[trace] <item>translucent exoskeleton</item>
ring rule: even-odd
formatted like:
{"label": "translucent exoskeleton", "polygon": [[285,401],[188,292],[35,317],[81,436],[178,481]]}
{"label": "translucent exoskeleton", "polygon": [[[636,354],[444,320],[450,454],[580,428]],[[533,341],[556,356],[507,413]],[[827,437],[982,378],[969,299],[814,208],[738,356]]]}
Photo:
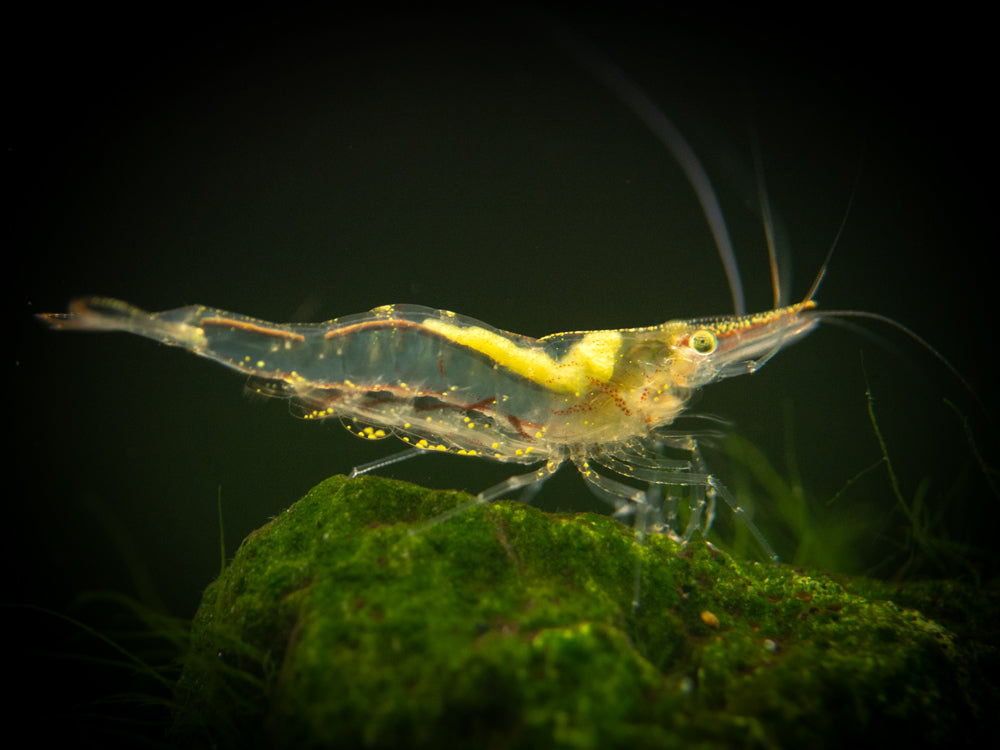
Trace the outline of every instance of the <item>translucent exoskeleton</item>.
{"label": "translucent exoskeleton", "polygon": [[[73,302],[69,314],[43,314],[41,319],[58,329],[125,331],[183,348],[253,377],[258,392],[290,398],[294,414],[309,419],[339,418],[349,431],[372,440],[394,435],[418,451],[442,451],[510,463],[543,465],[480,492],[477,499],[483,503],[544,481],[568,461],[574,464],[594,491],[623,514],[637,512],[637,529],[643,533],[660,512],[637,487],[601,473],[598,469],[653,485],[693,487],[695,500],[681,539],[687,542],[699,528],[707,533],[717,494],[737,515],[743,512],[735,497],[706,470],[694,436],[671,433],[669,428],[697,389],[724,378],[754,372],[785,346],[807,333],[818,323],[812,300],[759,314],[673,321],[642,328],[558,333],[536,339],[506,332],[455,313],[408,305],[388,306],[318,324],[275,324],[199,305],[151,314],[119,300],[84,297]],[[775,554],[751,521],[744,519],[771,558]],[[685,454],[684,459],[663,458],[663,447]],[[384,462],[354,470],[359,473]]]}

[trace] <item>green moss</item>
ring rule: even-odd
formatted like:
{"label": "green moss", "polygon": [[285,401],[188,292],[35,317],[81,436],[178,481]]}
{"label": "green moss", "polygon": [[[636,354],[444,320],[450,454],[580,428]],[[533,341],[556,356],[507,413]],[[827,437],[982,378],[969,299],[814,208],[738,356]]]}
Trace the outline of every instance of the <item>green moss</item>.
{"label": "green moss", "polygon": [[[598,515],[553,516],[511,501],[473,508],[440,524],[420,524],[471,498],[376,478],[333,477],[244,541],[233,561],[205,593],[176,695],[181,705],[175,730],[188,741],[232,747],[390,746],[565,747],[829,747],[861,737],[925,744],[972,736],[984,698],[974,660],[953,633],[914,610],[892,603],[890,595],[787,569],[739,562],[701,543],[682,550],[658,535],[638,547],[626,526]],[[642,607],[632,610],[635,573],[641,562]]]}

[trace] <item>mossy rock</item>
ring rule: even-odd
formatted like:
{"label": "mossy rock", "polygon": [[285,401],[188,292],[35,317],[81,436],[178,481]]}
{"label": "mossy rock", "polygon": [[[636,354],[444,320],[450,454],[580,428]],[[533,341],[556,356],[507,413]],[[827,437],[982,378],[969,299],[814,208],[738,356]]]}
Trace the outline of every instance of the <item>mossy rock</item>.
{"label": "mossy rock", "polygon": [[[192,643],[178,687],[177,740],[221,747],[630,747],[841,747],[854,740],[947,745],[972,732],[981,703],[977,673],[954,635],[925,616],[876,596],[854,594],[834,580],[761,564],[742,564],[700,542],[680,551],[668,538],[655,534],[638,546],[627,526],[600,515],[559,516],[507,501],[472,508],[439,523],[422,523],[472,499],[463,493],[432,491],[387,479],[334,477],[319,485],[279,517],[248,537],[220,578],[208,587],[193,624]],[[637,569],[641,569],[641,607],[632,609]]]}

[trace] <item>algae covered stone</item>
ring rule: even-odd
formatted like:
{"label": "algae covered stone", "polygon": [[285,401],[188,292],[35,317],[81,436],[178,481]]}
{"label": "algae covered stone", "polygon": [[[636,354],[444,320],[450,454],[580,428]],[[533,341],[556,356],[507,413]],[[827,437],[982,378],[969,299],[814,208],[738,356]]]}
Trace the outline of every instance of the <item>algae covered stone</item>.
{"label": "algae covered stone", "polygon": [[[969,697],[968,671],[952,634],[913,610],[851,594],[834,581],[762,564],[741,564],[701,543],[682,550],[659,534],[637,546],[628,527],[600,515],[557,516],[510,501],[475,507],[437,524],[425,522],[472,499],[462,493],[434,491],[384,479],[333,477],[244,541],[230,565],[206,591],[193,625],[192,643],[178,687],[177,735],[192,743],[228,747],[617,747],[833,746],[860,736],[943,741],[966,728],[975,702]],[[641,567],[641,607],[632,608],[636,573]]]}

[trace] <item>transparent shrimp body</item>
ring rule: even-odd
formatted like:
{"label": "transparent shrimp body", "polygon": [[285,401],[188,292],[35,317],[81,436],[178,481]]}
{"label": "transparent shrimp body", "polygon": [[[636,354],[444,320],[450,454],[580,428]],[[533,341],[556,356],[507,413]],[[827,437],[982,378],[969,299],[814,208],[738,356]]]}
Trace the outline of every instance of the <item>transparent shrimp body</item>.
{"label": "transparent shrimp body", "polygon": [[[536,339],[503,331],[455,313],[408,305],[389,306],[317,324],[276,324],[198,305],[151,314],[124,302],[101,297],[74,300],[68,313],[39,316],[57,329],[125,331],[185,349],[251,376],[254,391],[290,399],[293,413],[306,419],[340,419],[350,432],[367,439],[396,436],[416,451],[440,451],[517,464],[543,465],[478,493],[477,502],[487,502],[522,488],[540,484],[570,460],[597,495],[611,503],[620,514],[634,513],[640,535],[652,524],[670,530],[672,517],[663,518],[651,495],[613,475],[656,485],[691,487],[691,510],[685,530],[675,533],[683,542],[712,523],[715,496],[719,494],[738,516],[744,514],[732,494],[705,469],[695,438],[668,429],[696,390],[720,379],[755,371],[783,347],[807,333],[818,323],[812,300],[760,314],[674,321],[643,328],[559,333]],[[771,558],[775,554],[749,519],[744,519]],[[663,447],[686,454],[684,459],[663,457]],[[381,461],[355,470],[355,475],[387,462]]]}

